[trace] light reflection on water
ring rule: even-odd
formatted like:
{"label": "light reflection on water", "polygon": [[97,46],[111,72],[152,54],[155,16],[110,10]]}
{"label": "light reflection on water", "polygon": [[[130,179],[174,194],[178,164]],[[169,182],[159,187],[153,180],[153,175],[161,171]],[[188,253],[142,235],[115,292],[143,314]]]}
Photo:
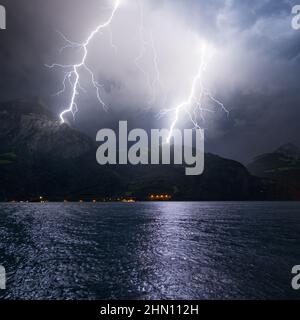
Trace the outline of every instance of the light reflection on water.
{"label": "light reflection on water", "polygon": [[7,290],[0,292],[0,297],[14,299],[190,299],[299,298],[299,293],[291,289],[291,268],[300,262],[300,203],[174,203],[145,203],[125,204],[121,203],[71,204],[0,204],[0,264],[4,265],[8,274]]}

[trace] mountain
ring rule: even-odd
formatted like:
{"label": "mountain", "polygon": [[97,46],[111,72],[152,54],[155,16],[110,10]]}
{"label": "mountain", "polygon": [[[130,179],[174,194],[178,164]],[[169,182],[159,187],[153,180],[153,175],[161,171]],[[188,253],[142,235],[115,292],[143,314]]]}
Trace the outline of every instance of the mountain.
{"label": "mountain", "polygon": [[201,176],[185,176],[184,166],[101,166],[97,164],[95,157],[97,146],[91,138],[67,125],[61,125],[56,117],[42,104],[37,100],[18,100],[0,104],[0,200],[35,200],[42,196],[50,200],[67,200],[115,198],[125,196],[131,196],[141,200],[147,199],[150,194],[171,194],[174,200],[254,200],[265,199],[271,196],[268,190],[268,185],[258,178],[252,176],[242,164],[210,154],[205,154],[205,173]]}
{"label": "mountain", "polygon": [[66,159],[80,157],[90,150],[94,146],[90,139],[80,132],[73,130],[68,125],[61,125],[57,119],[38,101],[23,100],[9,102],[3,103],[0,108],[0,151],[5,145],[5,148],[13,148],[25,152],[29,152],[33,154],[37,153],[46,155],[50,155],[55,158],[61,157]]}
{"label": "mountain", "polygon": [[273,181],[277,182],[277,187],[281,185],[281,194],[283,197],[287,197],[295,199],[300,199],[300,149],[296,146],[290,143],[288,143],[280,147],[274,151],[270,153],[264,154],[257,157],[247,166],[248,170],[254,175],[260,177],[269,179]]}
{"label": "mountain", "polygon": [[71,199],[90,192],[89,187],[96,194],[108,195],[115,192],[119,184],[119,178],[108,168],[103,169],[96,164],[94,151],[96,147],[90,138],[66,125],[61,125],[58,120],[38,101],[26,100],[19,100],[0,104],[0,199],[37,199],[41,194],[53,199]]}
{"label": "mountain", "polygon": [[[204,173],[200,176],[186,176],[184,166],[137,166],[133,170],[129,170],[125,179],[127,183],[127,190],[129,190],[140,199],[152,193],[161,194],[167,193],[173,195],[174,200],[199,201],[214,201],[262,199],[266,193],[264,185],[258,178],[251,176],[245,167],[236,161],[224,159],[218,156],[211,154],[205,154],[205,168]],[[134,170],[134,175],[131,174]]]}

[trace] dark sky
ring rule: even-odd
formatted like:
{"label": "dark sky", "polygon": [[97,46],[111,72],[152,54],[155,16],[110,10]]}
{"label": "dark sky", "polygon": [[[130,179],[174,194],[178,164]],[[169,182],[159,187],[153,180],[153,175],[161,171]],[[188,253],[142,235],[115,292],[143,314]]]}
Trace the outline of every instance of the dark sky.
{"label": "dark sky", "polygon": [[[197,68],[197,43],[208,43],[213,52],[205,78],[207,85],[216,97],[225,104],[230,113],[229,118],[217,106],[210,106],[214,112],[205,115],[206,150],[247,163],[256,155],[273,150],[285,142],[292,142],[300,146],[299,124],[300,120],[300,32],[291,28],[291,9],[298,1],[278,0],[185,0],[143,1],[145,51],[138,64],[146,71],[151,83],[150,87],[145,76],[136,67],[135,62],[141,51],[141,17],[138,5],[134,0],[125,0],[111,27],[92,42],[88,58],[89,66],[94,70],[96,78],[103,86],[103,98],[109,107],[108,112],[104,112],[97,102],[86,75],[81,76],[85,90],[78,98],[78,112],[74,126],[94,136],[95,132],[104,126],[115,127],[119,120],[129,119],[130,126],[143,128],[168,127],[171,118],[156,119],[159,111],[169,106],[174,106],[188,95],[191,82]],[[60,54],[59,49],[66,44],[57,31],[61,32],[73,41],[82,42],[93,28],[107,17],[111,11],[110,0],[0,0],[7,10],[7,30],[0,31],[0,101],[19,98],[40,97],[57,116],[69,102],[70,90],[59,96],[52,95],[61,89],[64,76],[63,69],[49,70],[44,64],[61,63],[76,63],[81,54],[69,48]],[[161,81],[155,84],[156,74],[152,45],[155,46]],[[190,126],[184,116],[178,125],[182,127]]]}

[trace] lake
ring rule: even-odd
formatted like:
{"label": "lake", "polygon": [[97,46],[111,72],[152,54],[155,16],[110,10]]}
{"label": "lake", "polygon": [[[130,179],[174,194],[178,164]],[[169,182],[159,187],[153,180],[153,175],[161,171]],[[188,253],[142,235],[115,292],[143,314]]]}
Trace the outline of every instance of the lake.
{"label": "lake", "polygon": [[282,202],[220,202],[186,203],[168,202],[147,202],[143,203],[92,203],[0,204],[0,264],[6,268],[7,278],[7,289],[0,291],[0,298],[5,299],[260,299],[300,299],[300,291],[293,290],[291,286],[292,275],[291,270],[294,265],[300,265],[300,203]]}

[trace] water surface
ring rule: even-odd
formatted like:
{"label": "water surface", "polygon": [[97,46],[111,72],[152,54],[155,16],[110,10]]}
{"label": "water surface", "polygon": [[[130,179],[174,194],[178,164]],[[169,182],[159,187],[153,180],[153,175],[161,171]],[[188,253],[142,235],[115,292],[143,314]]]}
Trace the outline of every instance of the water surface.
{"label": "water surface", "polygon": [[125,204],[121,203],[75,204],[0,204],[0,262],[6,269],[8,278],[6,291],[0,291],[0,298],[11,299],[226,299],[257,299],[300,298],[300,293],[291,288],[291,270],[294,265],[300,264],[300,203],[176,203],[145,203]]}

